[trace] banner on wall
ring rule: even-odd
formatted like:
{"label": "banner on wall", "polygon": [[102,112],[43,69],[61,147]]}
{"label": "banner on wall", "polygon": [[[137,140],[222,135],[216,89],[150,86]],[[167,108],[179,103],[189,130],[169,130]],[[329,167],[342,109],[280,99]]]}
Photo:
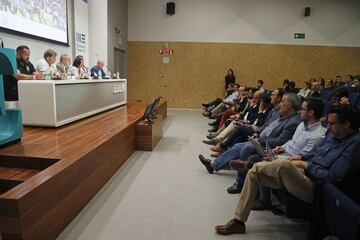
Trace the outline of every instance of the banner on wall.
{"label": "banner on wall", "polygon": [[88,5],[87,0],[74,0],[74,18],[75,28],[74,26],[75,34],[75,56],[80,55],[84,57],[85,62],[85,66],[89,67],[89,45],[88,24]]}

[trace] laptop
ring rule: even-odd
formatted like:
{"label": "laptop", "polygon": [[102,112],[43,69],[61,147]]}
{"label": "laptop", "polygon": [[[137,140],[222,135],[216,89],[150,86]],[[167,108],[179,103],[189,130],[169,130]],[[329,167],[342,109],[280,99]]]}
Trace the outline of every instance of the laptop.
{"label": "laptop", "polygon": [[148,119],[146,120],[150,121],[151,113],[152,107],[153,109],[153,104],[148,104],[150,105],[147,105],[146,109],[142,118],[144,119]]}
{"label": "laptop", "polygon": [[161,99],[161,97],[158,97],[154,100],[151,111],[151,115],[155,115]]}
{"label": "laptop", "polygon": [[255,150],[257,153],[258,154],[262,157],[268,156],[267,155],[267,154],[262,146],[253,138],[249,137],[248,139],[253,146],[254,146]]}
{"label": "laptop", "polygon": [[273,152],[271,148],[268,143],[267,141],[266,144],[266,149],[263,148],[260,143],[259,143],[253,138],[249,137],[248,140],[251,142],[255,149],[258,154],[262,157],[270,157],[272,161],[273,160],[276,159],[276,155]]}

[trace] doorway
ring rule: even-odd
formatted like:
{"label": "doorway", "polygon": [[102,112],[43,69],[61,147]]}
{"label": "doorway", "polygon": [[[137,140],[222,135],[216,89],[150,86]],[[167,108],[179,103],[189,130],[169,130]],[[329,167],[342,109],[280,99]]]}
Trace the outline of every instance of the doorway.
{"label": "doorway", "polygon": [[126,69],[126,51],[118,48],[114,48],[114,73],[119,72],[121,78],[126,78],[127,73],[125,69]]}

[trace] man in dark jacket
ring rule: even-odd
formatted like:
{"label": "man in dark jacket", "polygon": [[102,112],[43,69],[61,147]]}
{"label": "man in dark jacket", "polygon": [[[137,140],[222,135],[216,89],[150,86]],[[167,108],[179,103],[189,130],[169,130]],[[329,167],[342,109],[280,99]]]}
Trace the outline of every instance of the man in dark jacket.
{"label": "man in dark jacket", "polygon": [[285,189],[293,195],[303,201],[310,203],[313,201],[315,190],[315,182],[340,182],[348,176],[356,174],[354,171],[358,171],[359,167],[359,154],[358,149],[360,146],[359,121],[360,123],[359,111],[351,106],[346,106],[340,105],[331,107],[328,117],[328,128],[330,132],[322,143],[315,151],[313,156],[307,161],[297,160],[291,161],[286,159],[269,162],[260,162],[255,164],[249,171],[246,176],[245,182],[239,199],[234,218],[224,225],[219,225],[214,228],[220,234],[246,233],[245,224],[255,201],[258,185],[281,189]]}

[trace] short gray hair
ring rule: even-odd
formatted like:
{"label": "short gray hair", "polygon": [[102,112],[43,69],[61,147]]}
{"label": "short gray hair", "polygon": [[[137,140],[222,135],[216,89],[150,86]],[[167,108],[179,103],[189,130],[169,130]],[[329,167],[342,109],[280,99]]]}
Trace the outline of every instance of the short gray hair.
{"label": "short gray hair", "polygon": [[50,49],[49,49],[44,52],[44,56],[45,60],[47,57],[51,57],[55,55],[56,57],[57,54],[54,50]]}
{"label": "short gray hair", "polygon": [[293,93],[285,93],[283,97],[287,97],[287,99],[291,104],[294,110],[297,111],[300,109],[300,99],[297,94]]}
{"label": "short gray hair", "polygon": [[68,54],[62,54],[60,57],[60,62],[64,62],[62,61],[66,58],[70,58]]}

